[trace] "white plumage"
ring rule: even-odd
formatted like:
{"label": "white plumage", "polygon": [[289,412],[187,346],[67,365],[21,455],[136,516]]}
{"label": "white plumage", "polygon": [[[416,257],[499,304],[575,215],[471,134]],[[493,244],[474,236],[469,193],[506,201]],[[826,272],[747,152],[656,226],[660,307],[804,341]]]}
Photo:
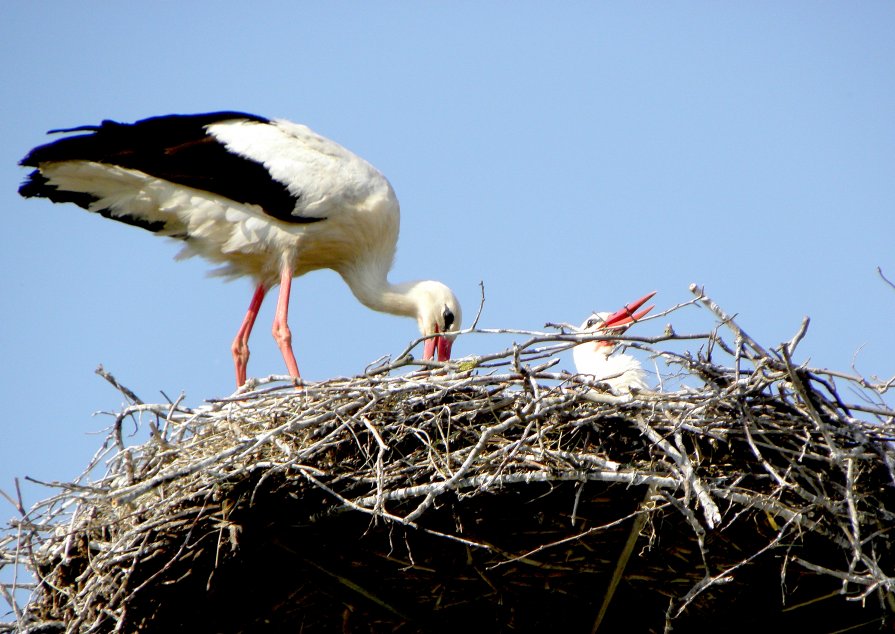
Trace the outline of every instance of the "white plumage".
{"label": "white plumage", "polygon": [[425,342],[423,358],[447,360],[463,314],[453,291],[439,282],[426,280],[394,284],[388,281],[399,232],[399,203],[388,180],[368,162],[302,125],[233,111],[192,115],[168,115],[125,124],[110,121],[60,132],[83,132],[31,150],[21,164],[36,168],[19,190],[22,195],[78,204],[86,209],[184,242],[180,257],[199,255],[221,266],[214,273],[230,277],[250,276],[256,280],[256,292],[232,346],[238,386],[244,384],[249,353],[248,340],[264,295],[277,283],[280,289],[273,332],[291,376],[301,379],[292,351],[287,315],[292,278],[316,269],[329,268],[338,272],[361,303],[375,310],[416,318],[421,334],[432,337]]}
{"label": "white plumage", "polygon": [[[636,390],[647,390],[648,386],[645,380],[645,373],[640,362],[631,355],[623,354],[613,354],[617,347],[617,342],[596,340],[583,343],[574,347],[572,351],[576,370],[579,374],[588,375],[598,382],[606,383],[614,394],[621,394]],[[581,333],[598,333],[608,335],[620,335],[636,321],[646,315],[654,306],[650,306],[637,312],[639,308],[656,293],[651,293],[613,313],[604,312],[594,313],[582,323],[578,330]]]}

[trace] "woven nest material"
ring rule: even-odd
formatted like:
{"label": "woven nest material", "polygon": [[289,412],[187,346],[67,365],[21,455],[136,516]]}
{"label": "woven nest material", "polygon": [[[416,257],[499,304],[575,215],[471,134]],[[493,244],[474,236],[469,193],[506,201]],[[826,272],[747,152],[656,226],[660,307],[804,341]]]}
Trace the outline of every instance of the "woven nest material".
{"label": "woven nest material", "polygon": [[[352,379],[334,379],[299,390],[280,384],[255,384],[250,391],[195,409],[176,404],[146,405],[125,390],[134,404],[119,413],[88,473],[104,462],[106,474],[59,486],[57,494],[16,518],[0,541],[0,566],[26,565],[38,578],[26,606],[18,607],[11,584],[3,586],[16,618],[0,630],[90,632],[319,632],[538,631],[586,632],[737,631],[874,631],[891,626],[895,565],[891,533],[895,518],[895,413],[880,397],[891,385],[793,364],[791,355],[802,334],[771,352],[758,345],[703,294],[700,298],[735,337],[731,344],[719,332],[634,342],[662,362],[665,391],[615,395],[579,376],[552,370],[556,354],[582,335],[541,333],[506,351],[441,368],[397,373],[408,357]],[[145,442],[126,444],[129,419],[150,432]],[[691,352],[668,352],[660,343],[685,340]],[[840,391],[845,384],[857,404],[845,403]]]}

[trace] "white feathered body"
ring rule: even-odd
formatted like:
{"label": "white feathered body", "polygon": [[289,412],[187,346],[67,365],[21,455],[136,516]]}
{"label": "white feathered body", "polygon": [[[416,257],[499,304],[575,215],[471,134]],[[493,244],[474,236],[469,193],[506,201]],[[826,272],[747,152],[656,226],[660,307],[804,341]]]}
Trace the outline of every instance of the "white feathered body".
{"label": "white feathered body", "polygon": [[262,164],[296,199],[293,215],[304,222],[289,222],[273,218],[256,204],[238,202],[207,191],[170,182],[135,169],[89,161],[68,161],[40,166],[49,184],[62,190],[88,193],[95,198],[90,210],[107,210],[113,218],[118,214],[161,225],[158,234],[185,239],[180,257],[198,255],[221,265],[214,273],[230,277],[249,275],[271,286],[278,281],[284,253],[291,258],[295,276],[320,268],[332,268],[348,279],[354,267],[376,268],[376,275],[391,269],[399,228],[399,204],[387,179],[369,163],[303,125],[277,119],[269,123],[234,119],[205,126],[208,133],[233,153]]}
{"label": "white feathered body", "polygon": [[573,347],[573,357],[577,372],[583,375],[589,375],[596,381],[603,382],[609,385],[612,392],[617,394],[629,392],[633,389],[644,390],[649,389],[645,379],[646,375],[640,362],[632,356],[625,354],[612,354],[612,346],[597,345],[601,342],[589,342]]}

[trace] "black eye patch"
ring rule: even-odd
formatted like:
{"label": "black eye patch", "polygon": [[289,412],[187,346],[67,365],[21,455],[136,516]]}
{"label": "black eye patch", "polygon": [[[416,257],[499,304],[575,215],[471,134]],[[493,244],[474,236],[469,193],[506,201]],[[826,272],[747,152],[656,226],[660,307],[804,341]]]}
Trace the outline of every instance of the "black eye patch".
{"label": "black eye patch", "polygon": [[455,319],[454,315],[450,309],[446,305],[443,312],[444,326],[445,330],[449,330],[453,324]]}

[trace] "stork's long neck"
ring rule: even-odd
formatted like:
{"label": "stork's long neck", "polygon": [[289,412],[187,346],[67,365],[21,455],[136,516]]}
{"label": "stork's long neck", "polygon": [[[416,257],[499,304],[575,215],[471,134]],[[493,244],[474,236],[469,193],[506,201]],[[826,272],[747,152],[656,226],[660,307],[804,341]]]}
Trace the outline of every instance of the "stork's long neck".
{"label": "stork's long neck", "polygon": [[359,265],[343,268],[339,272],[358,300],[366,306],[374,310],[407,317],[417,317],[417,302],[411,294],[416,282],[408,282],[393,284],[388,280],[388,273],[390,266],[390,261],[386,264],[376,260],[368,260]]}

